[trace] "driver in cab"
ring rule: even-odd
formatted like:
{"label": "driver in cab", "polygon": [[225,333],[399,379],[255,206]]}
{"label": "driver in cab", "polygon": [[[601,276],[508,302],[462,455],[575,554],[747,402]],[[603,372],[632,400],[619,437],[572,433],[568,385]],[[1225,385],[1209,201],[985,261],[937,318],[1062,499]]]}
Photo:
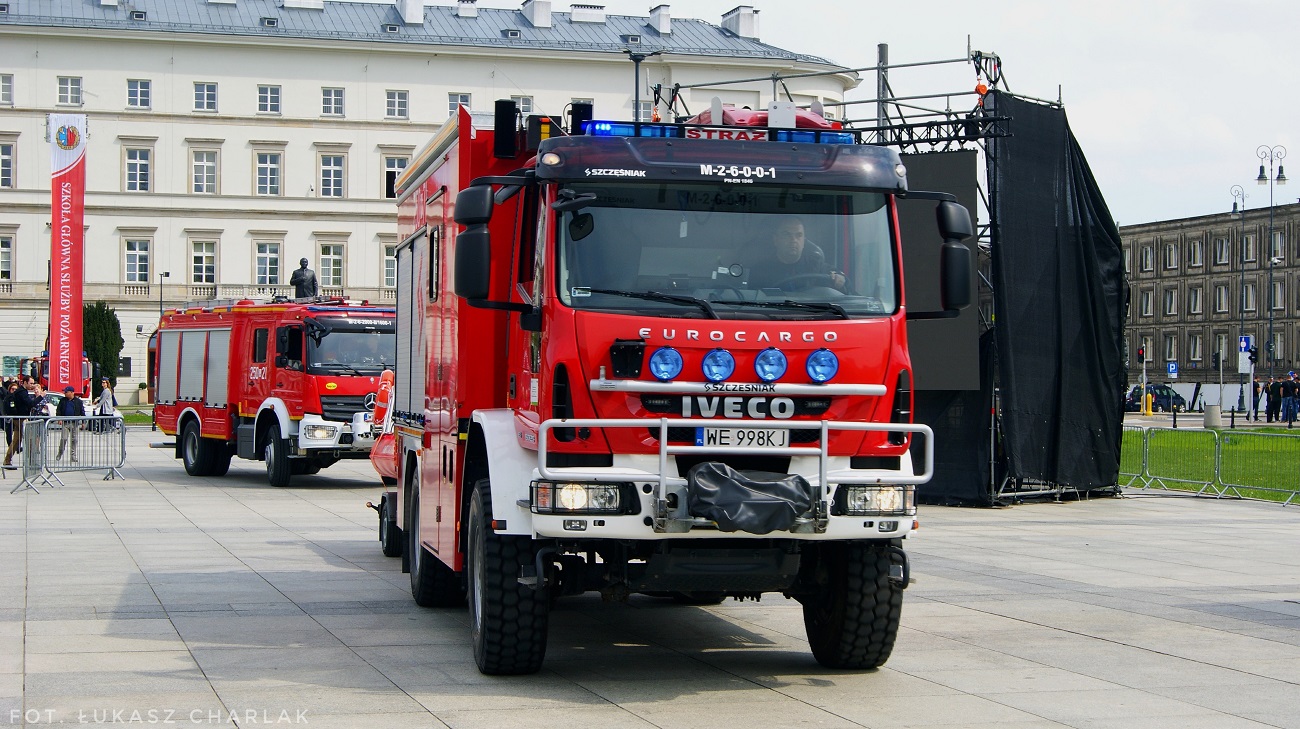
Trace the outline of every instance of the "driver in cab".
{"label": "driver in cab", "polygon": [[796,217],[788,217],[781,220],[775,228],[769,241],[757,251],[749,266],[749,285],[758,288],[806,288],[814,286],[829,286],[842,291],[847,279],[842,272],[831,270],[827,264],[825,254],[817,244],[807,240],[802,220]]}

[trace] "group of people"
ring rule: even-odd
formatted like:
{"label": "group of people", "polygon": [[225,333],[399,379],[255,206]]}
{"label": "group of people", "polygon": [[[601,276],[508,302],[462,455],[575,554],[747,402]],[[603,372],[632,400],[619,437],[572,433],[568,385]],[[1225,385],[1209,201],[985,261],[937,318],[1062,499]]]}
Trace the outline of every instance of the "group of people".
{"label": "group of people", "polygon": [[[6,378],[3,383],[3,391],[0,395],[0,415],[4,416],[3,426],[7,442],[7,446],[3,463],[4,467],[11,467],[14,454],[21,453],[24,425],[28,419],[43,417],[70,418],[87,416],[85,404],[71,386],[65,387],[62,399],[56,401],[40,381],[25,375],[20,375],[14,378]],[[92,414],[102,416],[112,416],[115,411],[116,402],[109,378],[103,378],[101,382],[102,390],[92,406]],[[79,425],[74,421],[64,422],[56,459],[62,458],[70,441],[71,447],[71,462],[77,462]]]}
{"label": "group of people", "polygon": [[1267,423],[1285,421],[1290,429],[1300,415],[1300,378],[1295,371],[1291,371],[1280,377],[1270,377],[1265,384],[1257,376],[1252,384],[1253,403],[1253,416],[1255,421],[1259,421],[1259,408],[1262,395]]}

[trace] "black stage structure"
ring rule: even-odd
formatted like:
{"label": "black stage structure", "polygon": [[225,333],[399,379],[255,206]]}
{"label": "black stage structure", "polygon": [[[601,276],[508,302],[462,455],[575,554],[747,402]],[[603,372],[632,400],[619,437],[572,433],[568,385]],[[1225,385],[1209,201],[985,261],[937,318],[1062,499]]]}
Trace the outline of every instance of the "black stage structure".
{"label": "black stage structure", "polygon": [[[933,428],[937,447],[935,476],[917,492],[925,503],[991,505],[1030,497],[1117,492],[1123,417],[1121,401],[1125,380],[1124,327],[1127,290],[1119,234],[1069,124],[1062,104],[1009,93],[997,55],[968,50],[964,58],[890,65],[887,45],[880,45],[877,66],[833,72],[876,72],[877,99],[840,103],[845,126],[863,132],[866,142],[898,147],[908,169],[909,189],[952,192],[979,220],[977,236],[979,303],[952,319],[914,319],[908,325],[915,386],[915,420]],[[905,238],[904,263],[909,312],[939,310],[937,282],[939,240],[935,231],[933,202],[916,200],[900,203],[900,222]],[[900,96],[891,88],[890,71],[948,64],[970,64],[976,75],[972,91]],[[694,84],[698,88],[771,79],[777,95],[787,79],[816,73]],[[681,85],[669,90],[654,88],[654,98],[676,112]],[[875,117],[855,119],[850,111],[859,104],[875,104]],[[942,100],[944,110],[925,107]]]}

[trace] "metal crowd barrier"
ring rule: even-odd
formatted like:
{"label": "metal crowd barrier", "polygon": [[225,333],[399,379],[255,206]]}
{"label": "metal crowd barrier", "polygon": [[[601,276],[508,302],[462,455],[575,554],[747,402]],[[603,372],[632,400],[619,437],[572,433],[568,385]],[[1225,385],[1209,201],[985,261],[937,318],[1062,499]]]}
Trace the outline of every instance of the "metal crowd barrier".
{"label": "metal crowd barrier", "polygon": [[1300,497],[1300,436],[1254,432],[1125,427],[1120,467],[1121,479],[1128,478],[1125,488],[1137,484],[1138,491],[1153,488],[1215,497],[1260,498],[1266,494],[1286,495],[1283,507]]}
{"label": "metal crowd barrier", "polygon": [[119,469],[125,464],[126,451],[125,428],[122,418],[114,416],[87,416],[83,417],[42,417],[28,418],[22,426],[21,469],[24,479],[10,493],[25,489],[38,491],[37,486],[65,485],[59,477],[60,473],[87,471],[105,471],[104,481],[124,477]]}

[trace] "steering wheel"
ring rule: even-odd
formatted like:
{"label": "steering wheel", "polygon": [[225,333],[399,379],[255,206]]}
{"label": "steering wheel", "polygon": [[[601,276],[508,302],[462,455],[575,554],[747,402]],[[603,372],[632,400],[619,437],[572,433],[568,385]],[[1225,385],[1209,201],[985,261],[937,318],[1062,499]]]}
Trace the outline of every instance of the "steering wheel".
{"label": "steering wheel", "polygon": [[787,290],[797,290],[819,285],[838,290],[834,277],[830,274],[818,273],[806,273],[789,277],[774,283],[772,287]]}

